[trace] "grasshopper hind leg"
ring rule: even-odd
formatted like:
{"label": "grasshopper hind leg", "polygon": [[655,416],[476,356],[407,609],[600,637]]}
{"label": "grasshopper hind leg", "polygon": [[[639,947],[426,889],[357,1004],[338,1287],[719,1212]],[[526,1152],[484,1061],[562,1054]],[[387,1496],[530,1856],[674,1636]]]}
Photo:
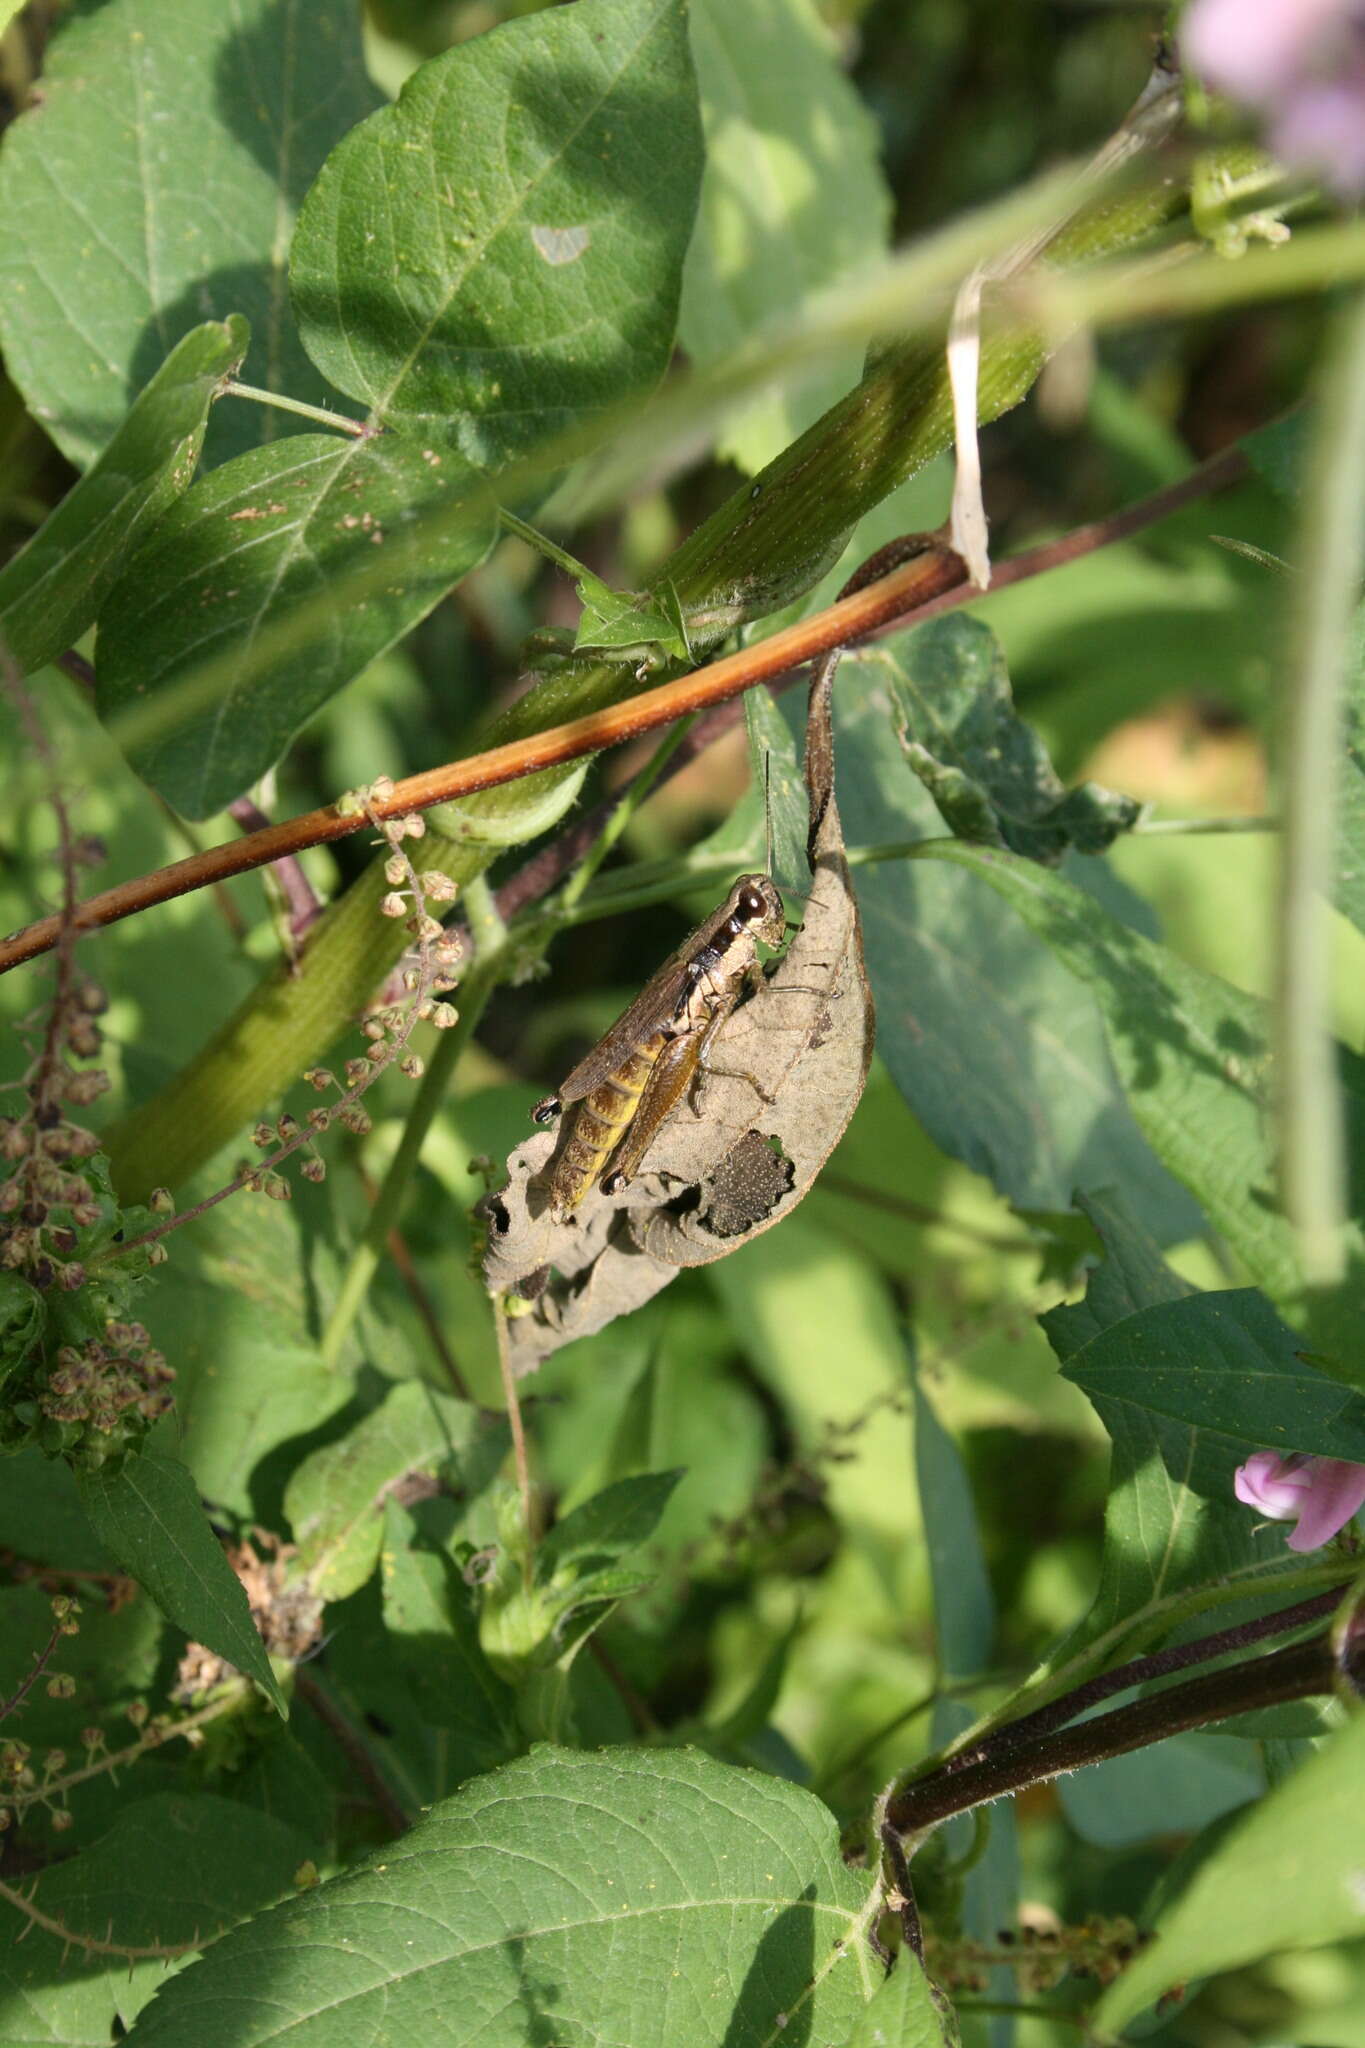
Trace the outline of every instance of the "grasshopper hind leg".
{"label": "grasshopper hind leg", "polygon": [[598,1182],[601,1192],[608,1197],[621,1193],[630,1182],[655,1135],[686,1090],[696,1068],[699,1048],[698,1034],[690,1032],[665,1041],[654,1064],[634,1116],[607,1169]]}

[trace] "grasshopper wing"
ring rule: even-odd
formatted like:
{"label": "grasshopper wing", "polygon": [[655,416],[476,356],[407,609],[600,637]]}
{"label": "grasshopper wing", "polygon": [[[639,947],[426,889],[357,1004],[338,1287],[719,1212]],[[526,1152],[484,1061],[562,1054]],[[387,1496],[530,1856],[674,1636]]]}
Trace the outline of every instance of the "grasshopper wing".
{"label": "grasshopper wing", "polygon": [[585,1097],[620,1068],[626,1057],[672,1019],[688,987],[687,966],[699,951],[713,939],[729,912],[729,900],[703,922],[661,966],[640,993],[556,1091],[559,1100],[566,1105]]}

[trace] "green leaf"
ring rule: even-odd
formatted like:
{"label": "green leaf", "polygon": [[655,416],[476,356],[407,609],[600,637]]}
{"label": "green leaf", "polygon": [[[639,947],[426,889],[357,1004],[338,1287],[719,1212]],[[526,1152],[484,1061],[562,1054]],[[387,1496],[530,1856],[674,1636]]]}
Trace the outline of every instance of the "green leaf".
{"label": "green leaf", "polygon": [[682,1471],[631,1475],[606,1487],[557,1522],[536,1550],[532,1583],[526,1586],[515,1540],[504,1545],[495,1577],[486,1584],[480,1612],[480,1641],[494,1668],[514,1683],[552,1666],[566,1673],[578,1649],[618,1602],[650,1586],[655,1575],[650,1568],[621,1562],[655,1533]]}
{"label": "green leaf", "polygon": [[1089,782],[1067,791],[1034,729],[1016,716],[1004,656],[989,626],[964,614],[953,614],[931,621],[898,641],[887,668],[899,734],[908,762],[929,792],[950,831],[968,841],[1003,847],[1036,861],[1056,864],[1071,846],[1081,853],[1102,853],[1137,817],[1141,805]]}
{"label": "green leaf", "polygon": [[107,1468],[77,1474],[82,1502],[99,1539],[124,1569],[139,1582],[170,1621],[261,1685],[281,1715],[287,1718],[287,1709],[250,1611],[247,1597],[203,1511],[193,1477],[183,1464],[153,1452],[128,1456],[112,1474]]}
{"label": "green leaf", "polygon": [[581,585],[580,592],[586,598],[573,643],[575,653],[590,648],[623,650],[635,647],[657,648],[681,661],[689,659],[689,646],[678,633],[671,616],[629,591],[614,591],[600,583],[590,599]]}
{"label": "green leaf", "polygon": [[1155,1938],[1102,1997],[1092,2019],[1097,2031],[1114,2034],[1173,1985],[1239,1967],[1265,1957],[1359,1937],[1361,1916],[1360,1873],[1365,1860],[1365,1716],[1358,1715],[1287,1780],[1255,1806],[1202,1863],[1186,1887],[1158,1921]]}
{"label": "green leaf", "polygon": [[1216,1459],[1199,1461],[1201,1483],[1231,1485],[1231,1465],[1254,1446],[1365,1462],[1365,1400],[1304,1362],[1297,1338],[1257,1291],[1246,1289],[1196,1295],[1147,1307],[1115,1324],[1068,1359],[1063,1372],[1100,1405],[1135,1407],[1201,1431],[1219,1440]]}
{"label": "green leaf", "polygon": [[[7,2048],[107,2048],[166,1981],[168,1969],[182,1966],[176,1950],[204,1942],[287,1893],[308,1845],[293,1829],[262,1813],[219,1796],[161,1793],[127,1806],[101,1838],[24,1882],[21,1889],[39,1911],[70,1932],[71,1942],[31,1921],[7,1901],[0,1903],[0,2033]],[[106,1943],[152,1952],[139,1960],[126,1958]]]}
{"label": "green leaf", "polygon": [[395,1385],[382,1403],[342,1440],[316,1450],[296,1468],[285,1494],[285,1509],[300,1550],[300,1564],[321,1599],[342,1599],[367,1582],[380,1558],[387,1495],[398,1481],[410,1475],[447,1475],[451,1483],[473,1498],[490,1482],[505,1451],[505,1424],[488,1422],[476,1408],[417,1380]]}
{"label": "green leaf", "polygon": [[[150,707],[154,728],[128,750],[138,772],[184,815],[200,819],[215,812],[271,768],[302,723],[423,616],[487,550],[493,533],[490,509],[477,502],[467,467],[458,456],[398,439],[366,440],[302,434],[247,454],[211,472],[169,513],[114,587],[100,614],[97,659],[100,713],[109,722],[134,712],[141,733]],[[287,624],[294,607],[385,547],[401,553],[393,581],[329,613],[319,633],[258,652],[257,638]],[[414,559],[405,532],[421,511],[470,495],[469,516],[452,537],[424,543]],[[241,656],[214,702],[206,702],[193,683],[197,664],[235,652]]]}
{"label": "green leaf", "polygon": [[[708,148],[697,225],[684,272],[680,339],[700,369],[725,361],[768,322],[795,323],[813,297],[883,254],[890,222],[890,197],[879,165],[880,139],[865,107],[839,67],[831,33],[808,0],[692,0],[689,16]],[[788,389],[752,404],[725,424],[718,449],[750,474],[760,469],[820,416],[860,376],[860,352],[851,346]]]}
{"label": "green leaf", "polygon": [[685,1475],[680,1471],[634,1475],[613,1483],[574,1510],[551,1529],[536,1553],[536,1580],[543,1584],[576,1582],[639,1547],[654,1534],[675,1487]]}
{"label": "green leaf", "polygon": [[160,1348],[176,1359],[177,1376],[174,1427],[180,1453],[206,1500],[248,1520],[267,1504],[257,1500],[255,1489],[260,1462],[279,1447],[318,1427],[344,1405],[352,1390],[349,1380],[323,1365],[315,1347],[294,1334],[265,1303],[194,1270],[189,1246],[173,1271],[159,1273],[156,1295],[148,1307]]}
{"label": "green leaf", "polygon": [[[765,689],[748,690],[743,699],[749,750],[752,793],[761,797],[764,807],[765,860],[767,840],[772,839],[771,874],[783,890],[804,896],[812,884],[806,853],[809,818],[809,800],[791,731],[779,708]],[[789,915],[799,915],[799,906],[789,906]]]}
{"label": "green leaf", "polygon": [[408,80],[396,105],[378,112],[333,152],[305,203],[290,258],[294,303],[308,351],[327,376],[384,422],[451,441],[479,465],[494,465],[656,383],[667,363],[701,167],[701,140],[682,0],[582,0],[495,28],[427,62]]}
{"label": "green leaf", "polygon": [[[201,1216],[174,1259],[158,1270],[153,1293],[142,1309],[158,1348],[176,1362],[175,1414],[165,1427],[207,1501],[234,1515],[278,1527],[280,1491],[299,1454],[271,1457],[280,1447],[315,1430],[353,1396],[352,1377],[320,1362],[315,1333],[331,1309],[344,1258],[346,1236],[333,1207],[333,1180],[318,1186],[300,1182],[290,1203],[232,1200]],[[203,1190],[197,1185],[185,1191],[188,1202]],[[205,1187],[217,1185],[221,1176],[206,1176]],[[387,1355],[369,1358],[383,1370]]]}
{"label": "green leaf", "polygon": [[802,1617],[798,1613],[784,1631],[768,1648],[746,1691],[731,1710],[720,1719],[708,1722],[703,1731],[706,1744],[714,1752],[744,1752],[767,1730],[785,1678],[791,1653],[802,1631]]}
{"label": "green leaf", "polygon": [[995,1610],[971,1488],[956,1444],[943,1427],[916,1374],[914,1380],[915,1470],[931,1578],[940,1681],[975,1679],[989,1668],[996,1628]]}
{"label": "green leaf", "polygon": [[1082,1840],[1109,1850],[1198,1831],[1266,1791],[1265,1769],[1252,1744],[1225,1733],[1201,1732],[1171,1737],[1125,1755],[1113,1757],[1059,1779],[1056,1792],[1068,1822]]}
{"label": "green leaf", "polygon": [[223,378],[238,368],[249,341],[245,322],[235,314],[222,323],[205,323],[186,334],[151,379],[89,472],[74,485],[36,534],[0,572],[0,639],[25,674],[40,668],[73,645],[89,627],[125,556],[162,512],[188,486],[198,457],[210,406]]}
{"label": "green leaf", "polygon": [[[114,0],[114,4],[84,7],[57,28],[46,56],[40,99],[10,127],[0,163],[0,341],[10,374],[39,420],[77,467],[86,467],[115,434],[133,395],[182,337],[209,317],[245,314],[253,337],[244,372],[251,383],[317,403],[330,395],[304,354],[290,315],[283,276],[290,225],[303,194],[335,141],[377,104],[362,63],[358,16],[347,0],[241,0],[229,10],[205,0]],[[277,434],[279,414],[238,402],[219,409],[209,441],[215,460]]]}
{"label": "green leaf", "polygon": [[479,1644],[474,1590],[450,1554],[428,1543],[415,1516],[392,1500],[386,1506],[381,1571],[385,1623],[423,1719],[454,1736],[446,1785],[462,1781],[509,1759],[521,1746],[512,1691],[495,1675]]}
{"label": "green leaf", "polygon": [[573,577],[582,609],[571,651],[577,653],[586,648],[624,649],[656,645],[679,660],[691,660],[690,644],[675,593],[669,585],[670,609],[662,610],[640,593],[615,590],[547,536],[503,507],[498,515],[505,526]]}
{"label": "green leaf", "polygon": [[437,2048],[521,2048],[534,2038],[650,2044],[655,2048],[756,2048],[783,2038],[844,2042],[882,1972],[865,1939],[868,1879],[844,1868],[832,1815],[807,1792],[693,1753],[575,1752],[545,1748],[466,1788],[358,1868],[236,1930],[159,1996],[133,2035],[138,2048],[263,2048],[287,2026],[292,2048],[330,2048],[383,2034]]}
{"label": "green leaf", "polygon": [[960,2036],[955,2016],[946,1994],[932,1985],[912,1954],[902,1947],[891,1975],[881,1983],[841,2048],[958,2048]]}
{"label": "green leaf", "polygon": [[[1099,1587],[1090,1611],[1065,1641],[1064,1654],[1074,1655],[1088,1642],[1140,1621],[1150,1606],[1188,1586],[1240,1570],[1259,1560],[1284,1556],[1283,1532],[1265,1528],[1233,1498],[1227,1447],[1147,1407],[1111,1401],[1098,1389],[1089,1394],[1113,1444]],[[1193,1291],[1164,1262],[1156,1245],[1113,1195],[1087,1198],[1082,1205],[1101,1235],[1106,1256],[1089,1275],[1084,1302],[1051,1310],[1040,1321],[1064,1369],[1090,1345],[1143,1314],[1190,1299]]]}
{"label": "green leaf", "polygon": [[1304,458],[1312,428],[1312,407],[1301,404],[1290,412],[1242,437],[1242,446],[1252,466],[1279,495],[1296,499],[1301,489]]}
{"label": "green leaf", "polygon": [[7,1270],[0,1273],[0,1388],[19,1369],[29,1362],[42,1335],[46,1312],[42,1295],[19,1274]]}
{"label": "green leaf", "polygon": [[[1268,1027],[1264,1004],[1127,928],[1065,879],[1010,854],[943,841],[925,848],[925,854],[969,868],[999,892],[1074,974],[1091,985],[1105,1017],[1112,1056],[1134,1115],[1158,1155],[1199,1199],[1214,1224],[1272,1300],[1290,1312],[1305,1301],[1292,1235],[1278,1208],[1267,1107]],[[1307,1303],[1315,1347],[1334,1376],[1365,1385],[1360,1356],[1364,1296],[1354,1275],[1336,1293]],[[1347,1236],[1348,1255],[1358,1272],[1365,1253],[1358,1225]],[[1359,1064],[1343,1053],[1343,1072],[1353,1081]]]}
{"label": "green leaf", "polygon": [[[871,1564],[876,1588],[892,1614],[903,1613],[905,1600],[922,1586],[923,1529],[912,1484],[912,1428],[904,1409],[905,1375],[903,1338],[888,1288],[870,1263],[853,1259],[826,1225],[797,1216],[708,1269],[708,1278],[726,1309],[736,1338],[768,1394],[779,1404],[799,1456],[820,1464],[822,1498],[862,1563]],[[841,1445],[836,1461],[827,1459],[831,1442]]]}
{"label": "green leaf", "polygon": [[[906,861],[889,861],[856,870],[867,966],[877,1006],[878,1047],[899,1089],[938,1146],[986,1176],[1020,1208],[1066,1209],[1076,1188],[1122,1185],[1141,1217],[1169,1243],[1197,1230],[1198,1211],[1153,1157],[1122,1100],[1097,1007],[1043,943],[993,900],[977,879]],[[941,822],[929,797],[908,771],[887,714],[887,692],[900,668],[880,653],[843,662],[835,692],[840,807],[849,845],[891,843],[941,835]],[[1095,863],[1097,884],[1108,885],[1107,871]]]}

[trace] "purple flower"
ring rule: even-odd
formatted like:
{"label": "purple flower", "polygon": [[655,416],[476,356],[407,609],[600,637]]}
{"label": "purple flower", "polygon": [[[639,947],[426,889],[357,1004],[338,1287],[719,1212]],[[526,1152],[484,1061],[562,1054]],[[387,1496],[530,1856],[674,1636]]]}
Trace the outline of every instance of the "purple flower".
{"label": "purple flower", "polygon": [[1255,1453],[1234,1474],[1236,1499],[1274,1521],[1295,1521],[1297,1525],[1286,1540],[1294,1551],[1308,1551],[1321,1547],[1353,1518],[1365,1501],[1365,1466],[1342,1460],[1293,1454],[1286,1456],[1269,1450]]}
{"label": "purple flower", "polygon": [[1186,60],[1213,88],[1263,112],[1271,148],[1284,163],[1320,172],[1340,193],[1351,195],[1365,188],[1365,0],[1191,0],[1181,24],[1181,45]]}

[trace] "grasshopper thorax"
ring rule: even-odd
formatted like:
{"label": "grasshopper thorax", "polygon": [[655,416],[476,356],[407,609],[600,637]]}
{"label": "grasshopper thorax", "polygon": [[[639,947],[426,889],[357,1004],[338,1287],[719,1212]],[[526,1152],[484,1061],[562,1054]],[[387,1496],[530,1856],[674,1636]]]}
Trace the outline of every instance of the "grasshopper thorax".
{"label": "grasshopper thorax", "polygon": [[727,919],[736,931],[745,931],[771,948],[781,947],[786,931],[785,907],[780,893],[770,877],[762,872],[742,875],[735,884],[725,907]]}

